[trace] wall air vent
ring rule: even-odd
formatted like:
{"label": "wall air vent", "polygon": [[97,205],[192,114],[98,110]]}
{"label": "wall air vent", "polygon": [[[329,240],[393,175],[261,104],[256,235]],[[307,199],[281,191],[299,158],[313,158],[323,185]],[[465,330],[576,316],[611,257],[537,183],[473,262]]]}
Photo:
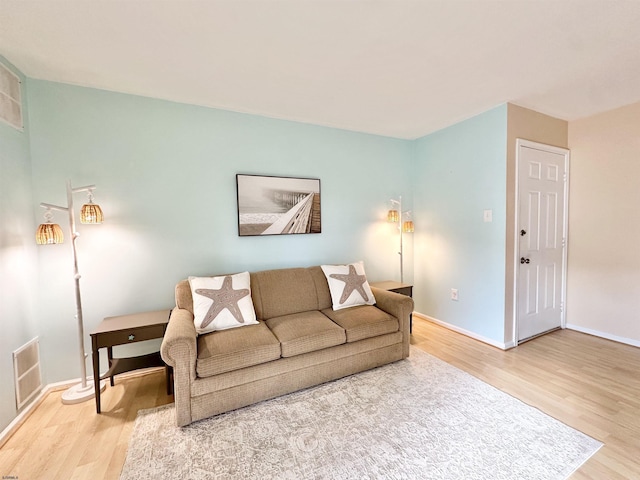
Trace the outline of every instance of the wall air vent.
{"label": "wall air vent", "polygon": [[0,120],[10,125],[19,130],[23,130],[23,124],[21,100],[21,83],[19,77],[12,72],[4,65],[0,62]]}
{"label": "wall air vent", "polygon": [[40,368],[39,342],[37,337],[13,352],[14,374],[16,393],[16,403],[19,410],[40,392],[42,388],[42,384]]}

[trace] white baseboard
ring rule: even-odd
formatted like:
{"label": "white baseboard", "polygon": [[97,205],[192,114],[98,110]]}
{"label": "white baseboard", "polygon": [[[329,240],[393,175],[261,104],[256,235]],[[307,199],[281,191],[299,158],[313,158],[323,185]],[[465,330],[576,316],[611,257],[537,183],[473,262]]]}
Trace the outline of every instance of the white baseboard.
{"label": "white baseboard", "polygon": [[47,384],[40,392],[14,419],[0,434],[0,448],[7,441],[24,422],[49,393],[66,387],[74,384],[80,381],[78,378],[77,381],[69,381]]}
{"label": "white baseboard", "polygon": [[505,350],[515,347],[514,342],[502,343],[488,338],[451,324],[418,312],[413,312],[413,315],[439,325],[456,332],[490,345],[500,349]]}
{"label": "white baseboard", "polygon": [[[507,350],[516,346],[514,342],[501,343],[448,323],[418,312],[413,312],[413,315],[444,327],[448,329],[503,350]],[[565,328],[624,344],[636,347],[640,347],[640,341],[633,339],[617,336],[612,334],[591,329],[572,324],[566,324]]]}
{"label": "white baseboard", "polygon": [[[82,378],[80,378],[47,384],[40,392],[16,417],[0,434],[0,448],[6,442],[33,412],[37,406],[41,403],[48,394],[55,391],[62,390],[80,383]],[[124,373],[117,376],[120,378],[132,377],[145,374],[165,367],[150,367],[143,369]],[[87,377],[88,381],[93,382],[93,377]]]}
{"label": "white baseboard", "polygon": [[588,334],[609,340],[637,347],[640,347],[640,341],[623,337],[617,336],[612,334],[591,329],[572,324],[566,324],[566,328],[569,329]]}

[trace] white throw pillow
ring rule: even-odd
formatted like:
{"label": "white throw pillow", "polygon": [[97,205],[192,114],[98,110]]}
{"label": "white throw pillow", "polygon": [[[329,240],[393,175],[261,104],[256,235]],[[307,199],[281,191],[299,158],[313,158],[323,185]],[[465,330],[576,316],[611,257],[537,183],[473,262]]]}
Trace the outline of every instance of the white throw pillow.
{"label": "white throw pillow", "polygon": [[375,304],[375,299],[366,278],[364,267],[362,262],[358,262],[346,265],[320,265],[327,279],[331,295],[334,310],[337,310],[359,305],[371,305]]}
{"label": "white throw pillow", "polygon": [[192,293],[193,301],[194,321],[197,333],[200,334],[258,323],[252,301],[250,287],[250,276],[249,271],[232,275],[212,277],[188,277]]}

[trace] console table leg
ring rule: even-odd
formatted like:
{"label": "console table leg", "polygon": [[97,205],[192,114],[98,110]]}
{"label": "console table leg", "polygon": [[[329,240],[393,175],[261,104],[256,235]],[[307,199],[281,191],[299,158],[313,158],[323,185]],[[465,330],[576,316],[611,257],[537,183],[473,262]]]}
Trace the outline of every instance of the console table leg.
{"label": "console table leg", "polygon": [[[108,361],[109,369],[111,369],[113,362],[113,348],[111,347],[107,347]],[[112,374],[110,377],[110,384],[112,388],[114,385],[114,377]]]}
{"label": "console table leg", "polygon": [[99,354],[97,346],[96,338],[92,336],[92,350],[93,370],[93,374],[95,393],[96,409],[96,413],[101,414],[100,394],[101,395],[100,389],[99,360]]}
{"label": "console table leg", "polygon": [[172,367],[165,365],[166,380],[167,394],[167,395],[171,395],[173,393],[172,372]]}

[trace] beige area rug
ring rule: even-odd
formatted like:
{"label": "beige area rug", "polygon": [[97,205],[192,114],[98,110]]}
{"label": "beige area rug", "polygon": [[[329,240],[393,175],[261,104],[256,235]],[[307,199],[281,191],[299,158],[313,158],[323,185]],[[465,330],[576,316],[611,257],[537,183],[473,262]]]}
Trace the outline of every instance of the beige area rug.
{"label": "beige area rug", "polygon": [[600,448],[602,444],[464,372],[413,347],[409,359],[201,421],[181,429],[175,426],[175,411],[172,405],[140,411],[137,418],[120,480],[171,478],[192,479],[491,479],[543,480],[566,478]]}

